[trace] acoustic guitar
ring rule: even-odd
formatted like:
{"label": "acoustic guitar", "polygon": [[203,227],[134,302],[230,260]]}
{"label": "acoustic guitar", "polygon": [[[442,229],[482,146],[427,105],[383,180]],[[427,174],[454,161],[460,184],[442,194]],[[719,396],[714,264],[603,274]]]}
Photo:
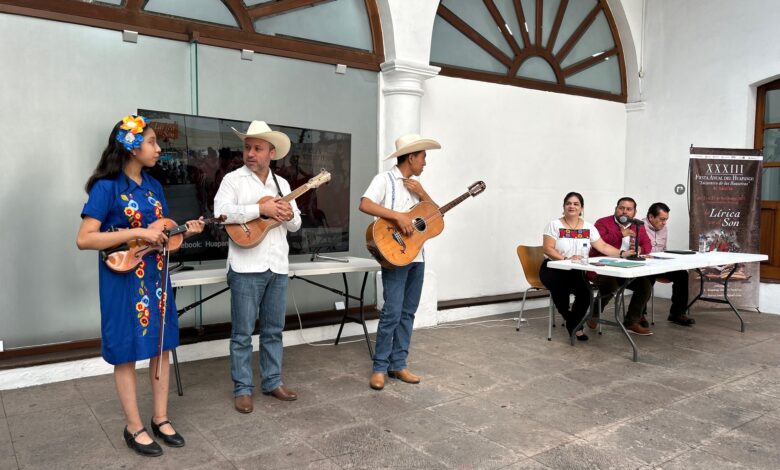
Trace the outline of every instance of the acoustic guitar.
{"label": "acoustic guitar", "polygon": [[381,266],[390,269],[407,265],[415,259],[426,241],[440,234],[444,227],[443,215],[469,197],[475,197],[486,189],[484,181],[477,181],[469,187],[466,192],[442,207],[427,201],[423,201],[413,206],[407,214],[412,218],[413,233],[408,237],[402,233],[393,221],[380,218],[370,224],[366,231],[366,242],[368,251],[374,256]]}
{"label": "acoustic guitar", "polygon": [[[248,222],[236,224],[225,224],[224,226],[231,240],[242,248],[251,248],[260,244],[270,230],[280,225],[281,222],[263,215],[259,216],[261,217]],[[306,183],[297,188],[287,195],[280,199],[289,202],[301,196],[311,189],[316,188],[332,179],[330,173],[323,169],[318,175],[313,177]],[[271,196],[265,196],[256,203],[261,204],[268,200],[275,199]]]}
{"label": "acoustic guitar", "polygon": [[[126,273],[134,270],[142,261],[143,257],[152,251],[162,251],[163,245],[154,244],[142,239],[135,239],[99,252],[102,259],[110,270],[119,273]],[[168,236],[167,249],[171,252],[178,250],[183,242],[183,235],[187,230],[186,224],[180,225],[170,218],[161,218],[150,224],[147,228],[160,229]],[[217,218],[204,219],[204,224],[221,223],[226,219],[224,215]]]}

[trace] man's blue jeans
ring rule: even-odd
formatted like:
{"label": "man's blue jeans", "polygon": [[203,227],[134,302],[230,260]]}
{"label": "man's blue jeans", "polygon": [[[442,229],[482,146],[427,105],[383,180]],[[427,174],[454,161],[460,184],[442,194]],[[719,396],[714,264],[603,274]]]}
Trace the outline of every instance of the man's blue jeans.
{"label": "man's blue jeans", "polygon": [[384,304],[379,321],[373,365],[373,372],[399,371],[407,367],[407,360],[412,333],[414,317],[420,301],[425,265],[421,262],[413,262],[406,266],[393,269],[382,269],[383,294]]}
{"label": "man's blue jeans", "polygon": [[229,270],[227,276],[227,280],[231,293],[231,317],[232,327],[230,345],[231,377],[234,382],[234,396],[238,396],[251,394],[254,387],[251,356],[252,352],[252,335],[259,313],[260,325],[260,370],[262,379],[261,386],[263,392],[269,392],[281,385],[281,374],[283,350],[282,333],[284,329],[288,275],[274,273],[269,270],[261,273],[239,273]]}

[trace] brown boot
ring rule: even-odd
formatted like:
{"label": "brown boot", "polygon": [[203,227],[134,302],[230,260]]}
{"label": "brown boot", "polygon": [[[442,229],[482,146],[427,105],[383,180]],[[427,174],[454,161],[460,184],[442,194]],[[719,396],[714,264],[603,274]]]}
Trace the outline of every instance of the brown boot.
{"label": "brown boot", "polygon": [[633,333],[639,335],[652,335],[653,333],[651,329],[641,326],[639,322],[624,326],[629,333]]}
{"label": "brown boot", "polygon": [[244,395],[236,396],[234,402],[234,406],[237,411],[241,413],[251,413],[253,410],[253,401],[251,393],[250,395]]}
{"label": "brown boot", "polygon": [[388,371],[388,376],[392,378],[398,379],[406,383],[415,384],[420,383],[421,378],[411,373],[409,369],[403,369],[399,371]]}
{"label": "brown boot", "polygon": [[385,377],[384,373],[380,372],[374,372],[371,376],[369,383],[370,387],[375,390],[382,390],[385,385]]}

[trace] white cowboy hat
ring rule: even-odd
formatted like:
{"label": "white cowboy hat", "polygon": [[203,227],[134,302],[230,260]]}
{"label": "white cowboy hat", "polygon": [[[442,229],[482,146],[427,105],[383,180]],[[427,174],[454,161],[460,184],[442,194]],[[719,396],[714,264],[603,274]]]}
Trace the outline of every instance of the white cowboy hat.
{"label": "white cowboy hat", "polygon": [[395,141],[396,151],[385,157],[384,160],[386,160],[408,154],[431,149],[440,149],[441,145],[436,141],[432,139],[426,139],[417,134],[408,134],[400,137]]}
{"label": "white cowboy hat", "polygon": [[264,140],[272,144],[276,148],[276,153],[273,160],[283,159],[289,152],[291,145],[289,137],[285,134],[278,131],[274,131],[263,121],[252,121],[246,133],[242,133],[231,127],[234,133],[243,141],[247,138],[256,138]]}

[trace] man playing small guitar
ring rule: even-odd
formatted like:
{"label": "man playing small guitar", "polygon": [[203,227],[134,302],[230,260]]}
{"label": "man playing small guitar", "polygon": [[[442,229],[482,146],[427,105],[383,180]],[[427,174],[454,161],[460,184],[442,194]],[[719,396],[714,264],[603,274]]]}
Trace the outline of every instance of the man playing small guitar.
{"label": "man playing small guitar", "polygon": [[245,134],[232,129],[244,143],[243,158],[244,166],[226,175],[221,183],[214,202],[215,216],[225,215],[227,224],[243,224],[264,216],[281,223],[268,231],[261,243],[244,248],[231,239],[229,244],[227,281],[231,292],[231,318],[232,326],[230,346],[231,373],[234,384],[234,408],[241,413],[253,412],[252,336],[259,311],[260,335],[260,364],[262,392],[284,401],[296,400],[297,395],[282,384],[281,377],[283,347],[282,336],[286,306],[286,294],[288,282],[288,243],[286,237],[288,231],[297,231],[301,226],[301,217],[294,200],[287,201],[284,196],[291,192],[287,180],[272,174],[269,162],[286,157],[291,145],[288,135],[273,130],[263,121],[253,121]]}
{"label": "man playing small guitar", "polygon": [[[424,252],[420,251],[412,263],[392,269],[383,266],[382,273],[384,304],[379,321],[370,387],[376,390],[384,389],[385,373],[406,383],[420,383],[420,378],[410,372],[407,366],[407,359],[415,314],[420,300],[424,274]],[[415,231],[412,218],[406,213],[416,204],[422,201],[433,202],[418,180],[426,164],[426,150],[442,148],[435,140],[423,138],[413,133],[398,138],[395,143],[396,150],[384,159],[397,158],[397,165],[387,172],[383,172],[374,177],[361,199],[359,210],[370,215],[394,221],[404,235],[409,236]]]}

